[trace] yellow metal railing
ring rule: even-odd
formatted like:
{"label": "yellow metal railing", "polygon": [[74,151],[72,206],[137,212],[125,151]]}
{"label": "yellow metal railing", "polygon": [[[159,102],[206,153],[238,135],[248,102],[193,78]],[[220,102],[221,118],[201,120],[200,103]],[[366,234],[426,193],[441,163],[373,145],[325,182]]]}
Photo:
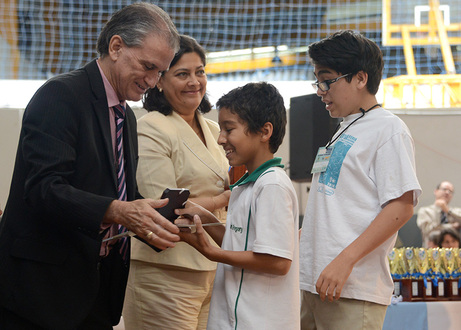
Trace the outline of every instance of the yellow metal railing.
{"label": "yellow metal railing", "polygon": [[461,107],[461,75],[428,75],[398,76],[386,79],[382,81],[383,93],[383,102],[385,107],[390,108],[457,108]]}
{"label": "yellow metal railing", "polygon": [[[389,108],[419,108],[423,107],[430,108],[440,108],[461,107],[461,75],[457,74],[451,50],[451,44],[461,44],[461,23],[445,25],[440,8],[439,0],[429,0],[429,17],[428,24],[415,25],[407,24],[392,24],[391,13],[391,0],[383,0],[383,46],[403,46],[407,71],[408,75],[394,77],[383,80],[383,104]],[[447,74],[443,75],[418,75],[416,69],[413,50],[414,45],[440,45],[444,63]],[[459,32],[457,37],[454,33],[449,37],[448,32]]]}
{"label": "yellow metal railing", "polygon": [[[411,35],[413,45],[440,45],[440,29],[442,24],[444,29],[446,38],[449,44],[461,44],[461,34],[449,36],[448,37],[447,32],[461,32],[461,22],[447,24],[446,26],[443,22],[442,15],[439,8],[439,0],[427,0],[430,7],[428,24],[422,24],[418,25],[412,24],[392,24],[391,6],[392,0],[383,0],[383,29],[382,38],[384,46],[402,46],[404,43],[402,35],[402,28],[405,27]],[[437,18],[439,23],[435,22]]]}
{"label": "yellow metal railing", "polygon": [[281,66],[288,66],[298,64],[300,64],[299,58],[294,54],[288,55],[279,55],[279,61],[275,62],[273,56],[268,57],[256,58],[251,58],[235,60],[228,59],[225,61],[218,62],[209,61],[206,66],[206,71],[208,74],[221,73],[226,73],[240,71],[250,71],[263,68],[267,68]]}

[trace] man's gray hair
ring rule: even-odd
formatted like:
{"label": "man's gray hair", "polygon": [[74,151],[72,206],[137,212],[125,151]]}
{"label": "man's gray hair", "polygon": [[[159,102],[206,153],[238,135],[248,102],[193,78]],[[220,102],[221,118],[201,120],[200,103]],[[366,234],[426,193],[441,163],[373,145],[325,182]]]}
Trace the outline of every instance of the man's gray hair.
{"label": "man's gray hair", "polygon": [[119,35],[128,47],[139,47],[143,46],[143,41],[148,35],[153,33],[163,37],[174,51],[176,53],[179,48],[179,34],[174,24],[168,14],[159,7],[150,3],[141,2],[132,4],[123,8],[115,13],[104,27],[99,36],[97,43],[97,50],[101,57],[108,54],[109,50],[109,45],[111,38],[115,35]]}

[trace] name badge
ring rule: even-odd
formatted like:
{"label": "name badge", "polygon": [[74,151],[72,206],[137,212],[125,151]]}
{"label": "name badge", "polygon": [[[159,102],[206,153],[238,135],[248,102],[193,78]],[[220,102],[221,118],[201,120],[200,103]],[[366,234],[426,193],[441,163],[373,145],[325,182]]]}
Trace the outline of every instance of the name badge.
{"label": "name badge", "polygon": [[312,174],[325,172],[326,169],[328,165],[330,158],[331,155],[334,148],[333,146],[332,146],[328,148],[328,149],[324,147],[320,147],[317,153],[313,166],[311,173]]}

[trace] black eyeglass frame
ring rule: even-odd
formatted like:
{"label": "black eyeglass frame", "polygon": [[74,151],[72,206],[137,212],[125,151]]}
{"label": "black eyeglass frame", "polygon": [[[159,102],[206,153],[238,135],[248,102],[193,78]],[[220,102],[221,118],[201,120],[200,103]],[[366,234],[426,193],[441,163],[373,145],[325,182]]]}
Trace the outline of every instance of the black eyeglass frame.
{"label": "black eyeglass frame", "polygon": [[317,82],[312,83],[312,85],[316,92],[317,92],[319,88],[322,92],[325,92],[329,90],[330,89],[330,85],[334,83],[340,79],[348,76],[352,74],[353,73],[350,73],[343,75],[333,79],[327,80],[325,80],[321,82],[315,81]]}

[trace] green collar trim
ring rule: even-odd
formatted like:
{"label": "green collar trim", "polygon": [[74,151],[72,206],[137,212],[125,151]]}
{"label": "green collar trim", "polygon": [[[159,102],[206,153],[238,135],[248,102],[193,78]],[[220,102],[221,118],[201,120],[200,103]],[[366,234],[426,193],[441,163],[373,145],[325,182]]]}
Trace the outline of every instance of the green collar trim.
{"label": "green collar trim", "polygon": [[245,173],[237,182],[230,186],[231,191],[234,187],[242,185],[253,182],[255,182],[261,175],[263,173],[268,169],[272,167],[279,167],[284,168],[284,164],[281,164],[282,159],[280,157],[276,157],[272,159],[267,161],[261,165],[252,173],[251,174]]}

